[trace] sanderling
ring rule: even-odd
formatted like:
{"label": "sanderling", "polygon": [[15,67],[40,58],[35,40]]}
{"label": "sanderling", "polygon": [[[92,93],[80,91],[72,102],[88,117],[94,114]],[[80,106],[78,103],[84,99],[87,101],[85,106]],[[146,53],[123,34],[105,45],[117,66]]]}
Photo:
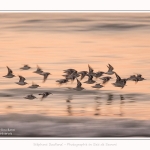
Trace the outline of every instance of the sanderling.
{"label": "sanderling", "polygon": [[63,70],[65,74],[66,73],[69,75],[76,71],[75,69],[65,69],[67,70]]}
{"label": "sanderling", "polygon": [[113,78],[109,76],[104,76],[106,77],[99,78],[103,80],[103,84],[105,84],[111,79]]}
{"label": "sanderling", "polygon": [[20,80],[18,81],[20,82],[14,82],[19,85],[25,85],[29,83],[23,81],[27,80],[22,76],[19,75]]}
{"label": "sanderling", "polygon": [[45,92],[38,95],[42,95],[41,100],[41,101],[49,95],[53,93],[50,92]]}
{"label": "sanderling", "polygon": [[87,76],[90,75],[94,76],[95,75],[94,70],[88,63],[89,73],[88,71]]}
{"label": "sanderling", "polygon": [[120,95],[120,100],[124,100],[125,99],[123,95]]}
{"label": "sanderling", "polygon": [[69,69],[65,70],[62,71],[65,71],[63,72],[67,74],[63,75],[61,76],[63,76],[67,79],[69,80],[70,78],[71,82],[72,80],[73,82],[76,77],[79,77],[79,75],[75,69]]}
{"label": "sanderling", "polygon": [[121,79],[121,78],[115,71],[116,78],[116,82],[111,84],[115,85],[114,86],[123,88],[126,84],[126,81],[129,79]]}
{"label": "sanderling", "polygon": [[8,71],[7,75],[6,75],[2,77],[11,78],[15,77],[15,75],[13,75],[13,71],[7,66]]}
{"label": "sanderling", "polygon": [[77,73],[80,75],[81,75],[80,81],[81,80],[86,76],[88,72],[86,71],[81,71]]}
{"label": "sanderling", "polygon": [[28,99],[32,100],[36,98],[35,96],[31,94],[32,95],[27,95],[27,96],[23,98]]}
{"label": "sanderling", "polygon": [[91,87],[93,88],[97,88],[98,89],[104,87],[104,86],[99,83],[98,83],[93,86]]}
{"label": "sanderling", "polygon": [[93,76],[92,75],[88,75],[88,77],[89,77],[87,81],[86,81],[83,83],[92,84],[96,82],[96,81],[93,80]]}
{"label": "sanderling", "polygon": [[127,80],[135,81],[136,84],[138,81],[138,79],[136,75],[131,75]]}
{"label": "sanderling", "polygon": [[65,83],[69,82],[67,78],[65,79],[56,80],[56,82],[60,83],[58,84],[61,85]]}
{"label": "sanderling", "polygon": [[76,88],[72,88],[75,90],[80,91],[84,89],[82,86],[81,88],[82,84],[76,77],[77,83],[77,84]]}
{"label": "sanderling", "polygon": [[108,66],[108,71],[104,73],[110,75],[114,74],[114,70],[113,72],[114,68],[109,64],[108,64],[107,68]]}
{"label": "sanderling", "polygon": [[44,72],[39,75],[43,75],[44,76],[43,81],[44,83],[46,81],[49,75],[50,75],[52,74],[48,72]]}
{"label": "sanderling", "polygon": [[125,88],[124,87],[126,84],[127,79],[121,79],[121,85],[120,83],[121,87],[121,88]]}
{"label": "sanderling", "polygon": [[72,74],[67,76],[66,78],[69,80],[74,81],[75,78],[79,76],[80,75],[76,72],[78,71],[74,71]]}
{"label": "sanderling", "polygon": [[34,83],[33,81],[32,84],[32,85],[27,88],[36,88],[41,87],[39,85]]}
{"label": "sanderling", "polygon": [[24,66],[19,69],[25,70],[29,70],[31,67],[29,65],[25,64]]}
{"label": "sanderling", "polygon": [[102,76],[104,73],[105,72],[99,71],[95,73],[94,76],[95,77],[97,78]]}
{"label": "sanderling", "polygon": [[37,70],[32,73],[35,73],[39,74],[43,73],[43,71],[37,64]]}

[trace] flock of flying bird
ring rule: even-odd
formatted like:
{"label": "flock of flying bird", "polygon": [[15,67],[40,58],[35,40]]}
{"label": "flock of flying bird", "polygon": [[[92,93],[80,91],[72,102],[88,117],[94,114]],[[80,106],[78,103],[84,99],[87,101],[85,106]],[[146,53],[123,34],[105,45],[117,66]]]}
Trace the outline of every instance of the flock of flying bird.
{"label": "flock of flying bird", "polygon": [[[109,76],[103,76],[104,75],[111,75],[115,74],[116,78],[116,82],[115,83],[111,83],[116,87],[118,87],[125,88],[123,87],[127,84],[125,83],[130,80],[135,82],[136,84],[138,81],[142,81],[145,80],[142,76],[141,74],[133,75],[132,75],[128,78],[122,78],[115,72],[113,67],[109,64],[108,65],[108,70],[107,72],[97,71],[99,72],[94,72],[93,68],[89,65],[88,64],[89,71],[82,71],[78,72],[77,70],[73,69],[71,69],[63,70],[65,74],[61,76],[65,76],[64,77],[63,79],[57,80],[55,81],[60,85],[65,84],[70,81],[73,82],[76,78],[77,84],[78,85],[74,88],[70,88],[77,91],[80,91],[84,89],[82,86],[81,80],[86,76],[88,77],[88,80],[82,83],[91,84],[96,84],[91,88],[96,88],[98,89],[104,87],[104,85],[113,77]],[[32,73],[35,73],[43,76],[43,81],[44,83],[47,79],[49,75],[51,75],[52,74],[48,72],[44,72],[37,64],[37,70]],[[25,85],[29,83],[25,82],[26,79],[23,76],[19,75],[19,81],[15,83],[19,85]],[[2,77],[11,78],[15,77],[12,70],[7,66],[8,71],[7,75],[6,75]],[[42,95],[41,99],[42,101],[44,97],[45,98],[49,95],[53,93],[49,92],[43,92],[45,93],[41,93],[38,95]],[[30,94],[23,98],[27,99],[31,99],[30,100],[37,98],[32,94]],[[29,70],[31,67],[28,65],[25,65],[19,69],[25,70]],[[36,88],[41,87],[33,82],[32,81],[32,85],[28,87],[31,88]],[[94,79],[93,81],[93,77],[98,78],[102,80],[102,85],[101,83],[97,83]],[[80,79],[77,78],[80,77]],[[101,77],[102,75],[103,77]]]}

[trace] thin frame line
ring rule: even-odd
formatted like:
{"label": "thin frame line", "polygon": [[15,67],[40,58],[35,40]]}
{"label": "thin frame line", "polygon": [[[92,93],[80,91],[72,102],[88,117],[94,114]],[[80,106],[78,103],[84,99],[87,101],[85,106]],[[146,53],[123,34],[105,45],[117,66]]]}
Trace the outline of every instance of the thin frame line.
{"label": "thin frame line", "polygon": [[[22,12],[30,12],[28,11],[35,12],[48,12],[46,11],[53,12],[59,12],[57,11],[62,12],[66,11],[69,12],[75,12],[73,11],[78,12],[84,12],[89,13],[86,11],[95,12],[116,12],[114,11],[121,12],[135,12],[135,13],[142,12],[150,12],[150,10],[4,10],[0,10],[0,14],[2,12],[15,12],[13,11]],[[85,139],[87,138],[83,139],[84,138],[80,139],[70,139],[72,138],[66,139],[67,138],[61,139],[50,139],[52,137],[49,137],[49,139],[44,139],[43,138],[44,137],[38,137],[35,139],[31,137],[27,137],[32,139],[22,139],[22,138],[21,136],[20,139],[15,139],[16,137],[13,137],[13,139],[1,139],[1,138],[0,136],[0,140],[150,140],[150,139],[146,139],[148,138],[144,139],[115,139],[115,137],[114,137],[111,139],[102,139],[100,138],[102,137],[98,137],[101,139],[96,139],[94,137],[91,139]],[[125,138],[129,138],[131,137],[127,137]],[[9,138],[11,137],[6,137]],[[139,11],[137,12],[135,11]],[[107,136],[106,138],[108,138]],[[122,138],[121,136],[120,138]],[[146,137],[142,137],[144,138]],[[39,138],[41,138],[43,139],[41,139]],[[17,137],[18,138],[20,137]]]}

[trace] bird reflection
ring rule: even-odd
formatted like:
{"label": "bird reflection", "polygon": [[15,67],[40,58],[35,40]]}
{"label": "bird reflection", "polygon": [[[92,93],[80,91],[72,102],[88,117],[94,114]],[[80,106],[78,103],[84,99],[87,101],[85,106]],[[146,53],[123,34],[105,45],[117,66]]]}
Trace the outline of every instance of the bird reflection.
{"label": "bird reflection", "polygon": [[122,104],[125,102],[122,100],[126,100],[125,99],[123,95],[120,95],[120,99]]}
{"label": "bird reflection", "polygon": [[123,95],[120,95],[120,114],[118,115],[123,116],[124,115],[123,110],[123,105],[125,102],[124,101],[125,99]]}
{"label": "bird reflection", "polygon": [[95,116],[100,115],[100,111],[101,111],[100,107],[101,103],[99,99],[101,98],[96,99],[98,98],[95,99],[96,104],[95,109],[95,115],[94,113]]}
{"label": "bird reflection", "polygon": [[108,115],[112,115],[113,114],[112,109],[112,104],[113,98],[113,94],[109,93],[111,94],[106,95],[108,96],[106,105],[108,106],[107,109],[108,109],[107,112]]}
{"label": "bird reflection", "polygon": [[73,100],[73,95],[69,95],[66,100],[67,104],[68,103],[72,102],[70,101]]}
{"label": "bird reflection", "polygon": [[97,96],[93,99],[98,100],[102,98],[99,96]]}
{"label": "bird reflection", "polygon": [[112,104],[113,96],[112,94],[108,94],[107,105],[111,105]]}
{"label": "bird reflection", "polygon": [[67,112],[70,117],[72,114],[72,106],[71,105],[67,105]]}

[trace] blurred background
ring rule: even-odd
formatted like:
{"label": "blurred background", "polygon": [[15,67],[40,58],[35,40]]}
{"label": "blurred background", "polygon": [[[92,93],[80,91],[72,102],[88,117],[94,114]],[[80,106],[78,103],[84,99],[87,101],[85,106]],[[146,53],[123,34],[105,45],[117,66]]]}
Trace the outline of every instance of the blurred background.
{"label": "blurred background", "polygon": [[[61,137],[111,137],[150,136],[150,108],[150,96],[149,92],[150,86],[150,73],[149,69],[150,65],[150,13],[0,13],[0,89],[0,128],[15,128],[12,136]],[[131,75],[138,73],[143,75],[146,80],[136,83],[132,81],[127,81],[127,85],[122,89],[113,86],[112,84],[116,79],[115,75],[111,75],[112,79],[102,88],[98,90],[93,89],[91,84],[83,83],[89,78],[85,77],[82,81],[82,87],[86,88],[82,91],[76,91],[68,89],[68,87],[76,87],[76,81],[60,86],[55,81],[63,78],[63,70],[71,68],[81,71],[88,71],[88,63],[93,68],[95,72],[100,71],[106,72],[108,63],[112,65],[120,77],[127,78]],[[45,83],[42,82],[43,77],[32,72],[36,70],[37,64],[45,71],[51,73]],[[7,65],[11,68],[16,76],[11,79],[2,77],[7,74]],[[21,86],[14,83],[19,81],[18,75],[23,75],[26,79],[27,85]],[[54,93],[41,101],[41,96],[37,94],[47,91]],[[36,89],[28,89],[33,81],[41,86]],[[35,95],[38,99],[30,100],[23,98],[29,94]],[[28,70],[19,70],[25,63],[32,67]],[[95,80],[99,83],[103,82],[99,79]]]}

